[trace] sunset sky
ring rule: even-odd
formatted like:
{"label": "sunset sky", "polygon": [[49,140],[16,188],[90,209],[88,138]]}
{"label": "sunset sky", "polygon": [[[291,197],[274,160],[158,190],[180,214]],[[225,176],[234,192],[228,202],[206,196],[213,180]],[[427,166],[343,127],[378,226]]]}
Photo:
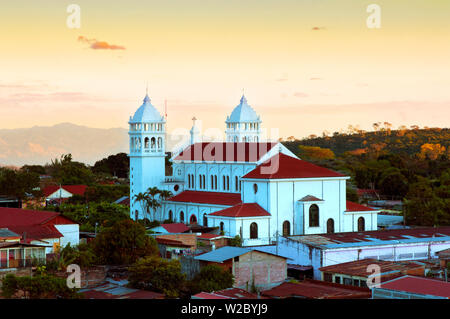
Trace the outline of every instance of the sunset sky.
{"label": "sunset sky", "polygon": [[[395,127],[414,124],[433,127],[449,127],[450,112],[450,0],[370,0],[169,0],[159,1],[47,0],[31,1],[2,1],[0,12],[0,129],[50,125],[67,122],[99,128],[126,127],[129,116],[142,104],[147,81],[152,102],[162,113],[167,99],[169,131],[190,128],[193,115],[201,120],[203,129],[216,128],[224,131],[226,117],[238,103],[243,89],[250,105],[260,114],[266,129],[277,128],[281,137],[304,136],[343,129],[352,124],[368,130],[375,121],[389,121]],[[366,26],[367,6],[372,3],[381,5],[381,29],[370,29]],[[81,29],[67,28],[67,6],[73,2],[81,7]]]}

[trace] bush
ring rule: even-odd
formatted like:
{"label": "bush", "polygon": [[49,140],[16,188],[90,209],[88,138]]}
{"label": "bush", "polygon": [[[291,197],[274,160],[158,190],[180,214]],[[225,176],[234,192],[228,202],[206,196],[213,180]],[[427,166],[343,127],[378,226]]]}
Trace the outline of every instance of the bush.
{"label": "bush", "polygon": [[232,274],[228,271],[218,266],[214,265],[208,265],[203,267],[199,273],[189,282],[189,287],[191,294],[195,294],[201,292],[211,292],[224,289],[229,288],[233,286],[234,279]]}

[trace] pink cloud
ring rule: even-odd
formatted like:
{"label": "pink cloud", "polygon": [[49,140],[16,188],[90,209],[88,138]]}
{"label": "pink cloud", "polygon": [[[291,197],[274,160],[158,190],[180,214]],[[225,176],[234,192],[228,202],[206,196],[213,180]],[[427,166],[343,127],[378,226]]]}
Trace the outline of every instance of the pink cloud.
{"label": "pink cloud", "polygon": [[78,41],[85,43],[90,44],[90,48],[96,50],[100,49],[101,50],[125,50],[127,49],[123,46],[115,45],[114,44],[110,44],[104,41],[99,41],[95,39],[90,39],[83,36],[78,36]]}

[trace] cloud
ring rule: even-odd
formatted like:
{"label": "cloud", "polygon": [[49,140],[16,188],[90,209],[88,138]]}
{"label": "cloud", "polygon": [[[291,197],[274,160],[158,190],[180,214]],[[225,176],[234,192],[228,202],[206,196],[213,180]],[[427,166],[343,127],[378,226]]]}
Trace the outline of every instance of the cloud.
{"label": "cloud", "polygon": [[313,77],[309,79],[312,81],[317,80],[322,80],[322,78],[317,77]]}
{"label": "cloud", "polygon": [[103,50],[125,50],[127,49],[123,46],[115,45],[114,44],[110,44],[104,41],[99,41],[95,39],[90,39],[83,36],[79,36],[77,41],[89,44],[91,49],[98,50],[98,49]]}
{"label": "cloud", "polygon": [[293,95],[296,97],[300,98],[304,98],[309,97],[309,95],[305,93],[301,92],[295,92]]}
{"label": "cloud", "polygon": [[325,30],[327,28],[323,27],[316,27],[318,26],[312,28],[313,31]]}

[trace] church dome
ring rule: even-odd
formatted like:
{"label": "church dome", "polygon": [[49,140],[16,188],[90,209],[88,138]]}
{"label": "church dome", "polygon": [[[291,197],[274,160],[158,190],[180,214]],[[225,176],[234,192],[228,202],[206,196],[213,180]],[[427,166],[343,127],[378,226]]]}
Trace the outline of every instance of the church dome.
{"label": "church dome", "polygon": [[148,95],[146,95],[143,101],[143,104],[139,107],[130,121],[132,123],[153,122],[160,122],[164,120],[160,113],[158,111],[151,103],[151,101]]}
{"label": "church dome", "polygon": [[240,104],[236,106],[229,117],[228,117],[226,122],[260,122],[260,118],[259,117],[250,105],[248,105],[247,100],[244,95],[243,95],[240,100]]}

